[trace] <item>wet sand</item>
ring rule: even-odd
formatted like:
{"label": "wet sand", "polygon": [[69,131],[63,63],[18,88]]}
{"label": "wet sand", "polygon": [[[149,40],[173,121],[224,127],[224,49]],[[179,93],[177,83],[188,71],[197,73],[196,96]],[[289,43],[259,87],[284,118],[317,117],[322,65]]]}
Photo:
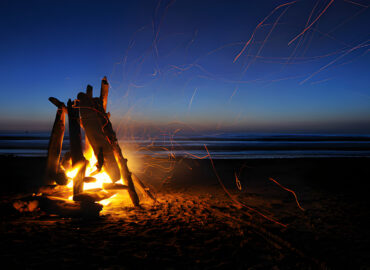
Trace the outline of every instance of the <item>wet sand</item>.
{"label": "wet sand", "polygon": [[[153,187],[156,192],[158,203],[143,201],[143,208],[115,207],[93,219],[59,217],[37,213],[21,214],[13,209],[11,203],[15,197],[37,189],[41,184],[45,158],[30,158],[0,157],[1,171],[6,171],[1,178],[1,260],[16,267],[33,269],[43,267],[63,268],[82,267],[86,268],[149,269],[297,269],[363,269],[370,268],[369,248],[370,236],[368,231],[369,199],[370,160],[364,158],[348,159],[214,160],[216,171],[229,194],[225,193],[217,178],[209,160],[181,160],[176,162],[170,178],[158,178],[155,168],[139,176]],[[285,187],[294,190],[304,211],[299,208],[292,194],[271,181],[270,176]],[[257,214],[254,210],[286,226],[279,225]],[[235,173],[240,182],[238,189]]]}

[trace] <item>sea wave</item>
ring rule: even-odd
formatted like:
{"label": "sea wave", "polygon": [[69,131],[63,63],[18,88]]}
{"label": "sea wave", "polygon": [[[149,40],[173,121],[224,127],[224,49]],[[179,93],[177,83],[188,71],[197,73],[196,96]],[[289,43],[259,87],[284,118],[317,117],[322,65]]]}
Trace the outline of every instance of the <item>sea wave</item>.
{"label": "sea wave", "polygon": [[[130,154],[141,156],[145,155],[161,157],[180,157],[195,158],[207,155],[206,146],[213,158],[233,159],[238,158],[292,158],[315,157],[370,157],[370,135],[323,134],[238,134],[195,135],[189,136],[163,136],[156,138],[139,138],[121,139],[119,142],[123,150],[130,149]],[[0,155],[31,156],[46,156],[49,138],[49,133],[6,133],[0,135]],[[63,153],[69,150],[69,138],[66,136],[63,143]]]}

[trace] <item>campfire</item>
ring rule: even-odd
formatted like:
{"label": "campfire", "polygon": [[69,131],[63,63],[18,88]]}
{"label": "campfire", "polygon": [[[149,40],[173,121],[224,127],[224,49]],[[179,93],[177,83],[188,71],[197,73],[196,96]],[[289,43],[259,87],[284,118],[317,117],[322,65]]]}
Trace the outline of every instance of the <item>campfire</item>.
{"label": "campfire", "polygon": [[[40,188],[39,192],[31,197],[15,203],[15,207],[20,210],[27,211],[39,209],[57,214],[75,215],[74,214],[98,214],[104,207],[114,203],[124,206],[140,206],[139,193],[155,201],[154,197],[147,186],[128,169],[127,162],[123,155],[110,120],[110,113],[106,111],[109,88],[107,77],[103,77],[101,85],[100,97],[93,97],[93,87],[88,85],[85,93],[80,92],[74,100],[69,99],[67,105],[52,96],[48,99],[57,107],[57,111],[49,142],[45,179],[46,186]],[[70,148],[61,158],[62,147],[65,130],[66,114],[68,116]],[[82,129],[85,136],[83,141]]]}

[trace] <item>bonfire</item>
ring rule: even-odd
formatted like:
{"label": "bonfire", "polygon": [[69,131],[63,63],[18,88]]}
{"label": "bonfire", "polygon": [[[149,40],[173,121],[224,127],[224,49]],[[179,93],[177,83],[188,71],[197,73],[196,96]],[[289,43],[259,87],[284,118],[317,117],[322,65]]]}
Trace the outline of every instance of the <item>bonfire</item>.
{"label": "bonfire", "polygon": [[[31,211],[38,208],[53,214],[66,215],[79,215],[83,214],[92,215],[98,214],[104,207],[116,202],[124,206],[131,206],[140,207],[138,192],[155,201],[154,196],[146,185],[128,169],[127,162],[123,155],[110,120],[110,114],[107,110],[107,102],[109,86],[106,76],[101,81],[100,97],[93,97],[93,87],[88,85],[85,93],[80,92],[74,100],[69,99],[67,105],[52,96],[48,99],[57,107],[57,111],[49,142],[45,178],[46,185],[40,188],[39,192],[26,200],[18,201],[15,207],[24,211]],[[62,147],[65,130],[65,116],[68,115],[70,149],[61,157]],[[84,130],[84,141],[82,138]]]}

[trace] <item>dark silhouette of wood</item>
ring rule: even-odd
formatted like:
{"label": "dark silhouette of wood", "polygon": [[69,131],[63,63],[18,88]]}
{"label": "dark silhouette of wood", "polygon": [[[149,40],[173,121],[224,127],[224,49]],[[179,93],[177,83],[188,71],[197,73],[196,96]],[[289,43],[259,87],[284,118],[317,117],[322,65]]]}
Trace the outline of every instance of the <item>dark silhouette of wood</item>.
{"label": "dark silhouette of wood", "polygon": [[93,96],[93,87],[91,85],[87,85],[86,92],[86,93],[91,99]]}
{"label": "dark silhouette of wood", "polygon": [[58,107],[55,119],[49,141],[48,150],[47,162],[45,174],[45,181],[44,179],[45,184],[53,184],[57,177],[59,170],[59,162],[62,148],[63,138],[65,130],[65,119],[66,107],[63,102],[61,102],[55,98],[51,97],[48,100]]}
{"label": "dark silhouette of wood", "polygon": [[80,123],[80,117],[79,112],[78,103],[76,100],[74,103],[69,99],[67,104],[68,108],[69,130],[70,150],[72,162],[73,167],[74,166],[78,163],[85,160],[83,154],[82,141]]}
{"label": "dark silhouette of wood", "polygon": [[71,169],[72,167],[71,156],[71,152],[69,151],[67,151],[62,158],[60,162],[61,166],[67,171]]}
{"label": "dark silhouette of wood", "polygon": [[69,98],[67,105],[68,110],[69,128],[70,151],[71,155],[72,162],[72,166],[80,165],[81,166],[73,180],[73,194],[75,195],[83,191],[83,185],[84,181],[83,180],[85,176],[86,165],[86,161],[83,155],[82,141],[81,137],[80,118],[78,104],[76,100],[74,105]]}
{"label": "dark silhouette of wood", "polygon": [[101,82],[101,89],[100,98],[101,102],[104,112],[106,112],[108,96],[109,88],[109,84],[105,75]]}
{"label": "dark silhouette of wood", "polygon": [[66,174],[65,175],[65,171],[61,170],[59,170],[61,171],[57,173],[55,177],[55,182],[59,185],[67,185],[68,181],[68,178]]}

